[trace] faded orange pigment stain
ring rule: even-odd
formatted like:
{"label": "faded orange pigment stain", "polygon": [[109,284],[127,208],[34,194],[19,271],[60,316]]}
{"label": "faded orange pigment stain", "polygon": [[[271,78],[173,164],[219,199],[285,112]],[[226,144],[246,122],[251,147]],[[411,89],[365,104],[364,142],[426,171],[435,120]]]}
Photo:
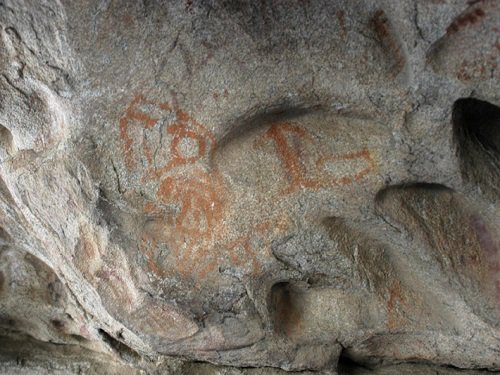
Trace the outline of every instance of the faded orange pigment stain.
{"label": "faded orange pigment stain", "polygon": [[[319,189],[352,184],[354,182],[359,182],[376,168],[376,163],[369,150],[365,149],[340,155],[326,155],[313,160],[305,156],[307,149],[306,145],[309,144],[309,148],[316,149],[318,146],[310,134],[305,128],[289,123],[275,123],[264,133],[264,138],[272,140],[288,180],[288,186],[284,189],[284,193],[291,193],[301,188]],[[333,175],[324,170],[327,163],[349,162],[350,161],[361,161],[367,166],[346,176],[341,177]],[[258,144],[262,145],[262,140],[259,140]]]}
{"label": "faded orange pigment stain", "polygon": [[461,81],[484,80],[495,78],[500,78],[500,70],[498,66],[498,62],[500,55],[500,43],[497,42],[493,48],[491,48],[479,58],[471,60],[465,58],[459,65],[455,76]]}
{"label": "faded orange pigment stain", "polygon": [[136,166],[136,161],[134,157],[134,142],[129,133],[131,122],[136,121],[140,123],[143,127],[147,129],[155,126],[160,119],[152,116],[142,111],[137,107],[140,105],[152,105],[157,106],[161,109],[169,110],[171,108],[165,103],[157,103],[146,100],[144,96],[138,94],[128,106],[124,117],[120,118],[120,137],[122,141],[125,158],[125,163],[128,169],[131,170]]}
{"label": "faded orange pigment stain", "polygon": [[[179,275],[184,278],[189,278],[199,281],[207,279],[210,275],[227,267],[232,267],[240,269],[247,275],[258,275],[262,270],[262,264],[258,254],[269,256],[271,252],[270,245],[265,231],[261,224],[249,230],[246,234],[227,240],[220,238],[216,241],[211,241],[202,238],[184,237],[184,242],[181,236],[163,235],[162,240],[172,247],[172,255],[166,260],[170,263],[170,267],[165,267],[161,258],[160,240],[156,239],[154,233],[145,233],[139,248],[141,252],[146,258],[148,270],[161,278]],[[260,240],[264,248],[254,246],[255,240]],[[187,245],[185,251],[180,253],[179,249],[183,244]],[[163,223],[158,223],[158,230],[165,227]]]}

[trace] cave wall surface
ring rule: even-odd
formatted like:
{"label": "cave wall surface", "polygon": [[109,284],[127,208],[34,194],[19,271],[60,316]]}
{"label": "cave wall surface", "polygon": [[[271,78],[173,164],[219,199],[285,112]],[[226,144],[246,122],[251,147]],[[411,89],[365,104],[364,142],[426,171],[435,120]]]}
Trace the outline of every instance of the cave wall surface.
{"label": "cave wall surface", "polygon": [[1,0],[0,5],[0,373],[173,374],[281,374],[298,371],[329,374],[479,374],[500,369],[500,2],[493,0],[261,0],[141,0]]}

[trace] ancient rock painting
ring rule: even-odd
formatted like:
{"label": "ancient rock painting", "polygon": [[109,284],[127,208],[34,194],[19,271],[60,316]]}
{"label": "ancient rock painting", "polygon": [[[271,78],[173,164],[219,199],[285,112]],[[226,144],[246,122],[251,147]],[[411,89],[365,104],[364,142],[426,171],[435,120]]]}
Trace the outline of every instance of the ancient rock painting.
{"label": "ancient rock painting", "polygon": [[[168,277],[176,274],[186,278],[191,278],[200,281],[207,279],[213,273],[223,272],[228,268],[237,268],[245,274],[259,274],[262,269],[262,256],[270,257],[270,243],[266,236],[266,230],[270,225],[259,225],[252,229],[246,234],[229,239],[219,238],[213,241],[193,236],[178,236],[169,234],[169,226],[162,220],[155,223],[156,230],[145,232],[139,247],[140,252],[145,256],[148,270],[160,277]],[[171,270],[175,266],[175,273]],[[161,233],[158,237],[157,233]],[[170,263],[170,267],[166,266]]]}
{"label": "ancient rock painting", "polygon": [[[433,46],[430,56],[430,61],[437,71],[447,73],[462,81],[480,81],[500,78],[500,29],[497,21],[500,9],[496,0],[482,0],[473,3],[462,13],[455,18],[447,28],[446,35]],[[481,45],[481,49],[475,47]]]}
{"label": "ancient rock painting", "polygon": [[[245,197],[234,197],[231,172],[222,172],[214,158],[217,147],[216,137],[208,129],[175,105],[165,102],[153,101],[139,95],[132,100],[120,122],[120,134],[125,166],[130,176],[153,187],[153,199],[144,198],[143,215],[147,220],[137,247],[144,260],[143,267],[161,279],[175,275],[198,282],[232,267],[246,274],[261,274],[266,259],[271,258],[270,239],[272,230],[286,231],[285,227],[279,225],[280,218],[261,215],[259,203],[245,203]],[[280,122],[273,124],[256,138],[251,136],[243,141],[252,146],[254,152],[270,159],[280,172],[276,172],[285,178],[276,179],[281,187],[281,193],[273,198],[279,200],[280,196],[299,192],[303,189],[313,190],[334,188],[360,182],[375,169],[376,163],[370,151],[364,147],[348,152],[335,153],[318,143],[317,136],[300,124]],[[237,224],[230,219],[241,209],[251,209],[250,218],[242,230],[232,227]],[[241,174],[246,169],[237,168]]]}
{"label": "ancient rock painting", "polygon": [[[126,165],[130,172],[135,170],[142,173],[144,179],[158,179],[166,173],[177,167],[194,164],[200,161],[208,159],[215,148],[215,139],[212,133],[182,110],[174,107],[165,102],[158,102],[147,100],[143,95],[137,95],[129,105],[124,116],[120,119],[120,134]],[[157,156],[165,156],[165,150],[169,150],[162,165],[158,165]],[[151,129],[158,129],[159,133],[147,133]],[[168,126],[164,130],[164,125],[168,122]],[[163,140],[168,147],[164,147]],[[163,155],[157,154],[163,151]],[[140,161],[143,166],[139,166]]]}
{"label": "ancient rock painting", "polygon": [[399,311],[401,306],[406,303],[406,299],[403,293],[400,281],[395,281],[389,289],[389,297],[387,301],[387,327],[392,330],[396,329],[401,326],[404,322]]}
{"label": "ancient rock painting", "polygon": [[[209,161],[216,147],[216,141],[212,133],[185,112],[167,103],[161,103],[149,100],[139,94],[129,105],[124,116],[120,121],[120,136],[124,153],[125,165],[130,174],[136,175],[145,183],[154,183],[156,191],[155,200],[144,201],[144,216],[152,218],[145,227],[138,247],[144,257],[147,270],[160,277],[167,277],[175,274],[196,280],[204,279],[212,272],[227,265],[243,268],[250,273],[258,272],[261,266],[254,248],[254,244],[264,238],[261,224],[247,233],[235,238],[228,235],[223,213],[227,204],[227,190],[223,178],[217,169],[209,167]],[[160,143],[155,144],[160,137]]]}
{"label": "ancient rock painting", "polygon": [[274,146],[288,183],[283,192],[291,193],[301,188],[309,188],[313,189],[328,188],[351,184],[356,181],[360,181],[375,168],[375,161],[368,149],[363,149],[348,153],[316,155],[310,152],[321,147],[306,128],[290,123],[274,123],[266,132],[262,138],[257,141],[256,146],[263,145],[265,139],[271,140]]}

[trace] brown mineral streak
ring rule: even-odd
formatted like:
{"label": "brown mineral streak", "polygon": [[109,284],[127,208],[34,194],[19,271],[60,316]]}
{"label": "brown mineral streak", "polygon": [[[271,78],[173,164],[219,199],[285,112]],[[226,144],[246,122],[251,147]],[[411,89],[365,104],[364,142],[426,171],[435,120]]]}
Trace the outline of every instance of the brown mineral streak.
{"label": "brown mineral streak", "polygon": [[345,21],[345,12],[342,10],[338,10],[336,13],[337,18],[339,23],[342,38],[345,39],[347,36],[347,31]]}
{"label": "brown mineral streak", "polygon": [[382,10],[377,10],[371,20],[370,24],[375,32],[382,46],[392,57],[394,61],[393,65],[391,67],[392,77],[395,78],[403,69],[406,63],[406,60],[402,52],[400,44],[396,36],[384,11]]}
{"label": "brown mineral streak", "polygon": [[[328,155],[321,158],[316,161],[316,171],[307,171],[305,167],[301,162],[299,153],[290,145],[286,138],[286,133],[291,133],[297,136],[302,140],[308,139],[312,143],[312,138],[306,130],[299,126],[286,123],[275,123],[265,132],[265,137],[270,138],[274,141],[280,159],[289,179],[289,186],[285,189],[284,193],[290,193],[302,187],[316,189],[352,184],[353,180],[359,182],[375,168],[375,162],[369,150],[365,149],[355,152],[339,155]],[[365,160],[368,164],[366,168],[350,176],[346,176],[341,178],[335,178],[331,176],[320,178],[323,173],[321,169],[327,161],[347,161],[349,160]],[[306,177],[307,172],[313,172],[316,176],[312,178]]]}
{"label": "brown mineral streak", "polygon": [[402,303],[403,299],[400,282],[396,282],[389,290],[389,298],[387,302],[387,310],[388,314],[387,325],[389,329],[396,329],[400,324],[400,320],[399,315],[397,311],[397,304]]}

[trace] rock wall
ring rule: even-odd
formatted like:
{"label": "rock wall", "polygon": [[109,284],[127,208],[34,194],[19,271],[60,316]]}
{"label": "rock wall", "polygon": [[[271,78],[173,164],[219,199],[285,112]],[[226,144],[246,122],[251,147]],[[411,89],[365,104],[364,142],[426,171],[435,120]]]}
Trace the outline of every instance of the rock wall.
{"label": "rock wall", "polygon": [[496,0],[222,1],[5,0],[0,2],[0,371],[7,373],[77,373],[278,374],[283,370],[349,374],[450,374],[467,369],[473,374],[500,369],[500,4]]}

